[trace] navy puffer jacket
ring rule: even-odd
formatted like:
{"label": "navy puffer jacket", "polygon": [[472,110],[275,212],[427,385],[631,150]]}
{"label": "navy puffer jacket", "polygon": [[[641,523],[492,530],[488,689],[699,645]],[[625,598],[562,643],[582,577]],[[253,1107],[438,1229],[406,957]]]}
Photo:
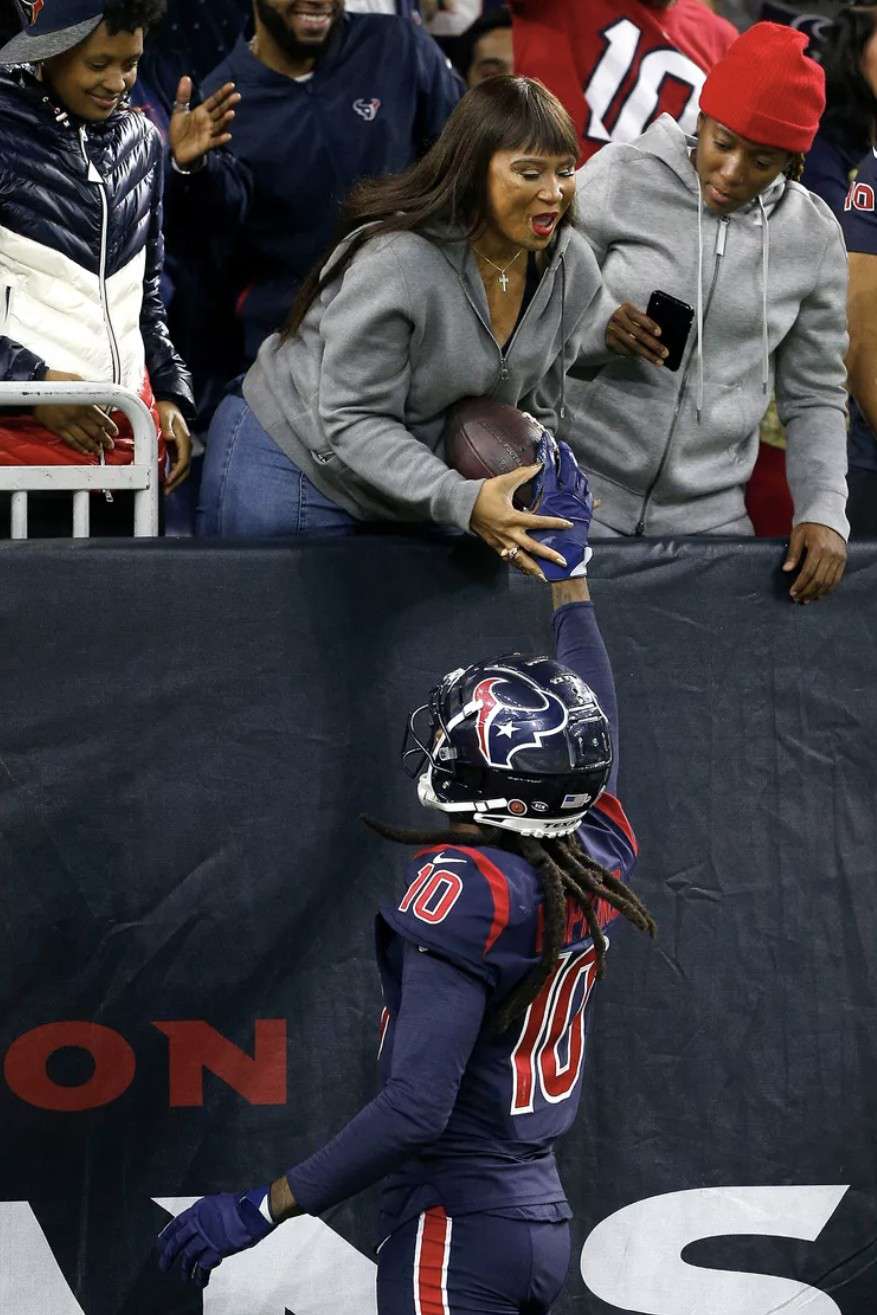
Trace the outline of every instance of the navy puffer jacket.
{"label": "navy puffer jacket", "polygon": [[0,71],[0,379],[24,381],[41,379],[47,368],[76,373],[90,381],[113,381],[141,394],[148,376],[157,400],[175,400],[187,416],[193,413],[190,375],[170,341],[159,287],[163,258],[162,216],[163,148],[159,134],[141,113],[119,108],[105,123],[84,123],[56,105],[31,70],[24,67]]}

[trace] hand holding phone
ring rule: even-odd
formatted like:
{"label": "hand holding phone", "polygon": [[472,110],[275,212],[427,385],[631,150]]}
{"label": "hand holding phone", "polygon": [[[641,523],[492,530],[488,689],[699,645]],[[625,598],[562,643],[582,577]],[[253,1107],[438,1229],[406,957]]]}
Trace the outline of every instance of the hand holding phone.
{"label": "hand holding phone", "polygon": [[664,367],[671,371],[677,371],[681,364],[694,317],[694,310],[690,305],[662,291],[654,291],[650,298],[645,314],[661,328],[660,340],[668,353],[664,361]]}
{"label": "hand holding phone", "polygon": [[625,301],[614,313],[607,324],[606,343],[609,349],[619,355],[630,358],[639,358],[657,366],[663,365],[669,353],[662,343],[662,331],[659,325],[631,303]]}

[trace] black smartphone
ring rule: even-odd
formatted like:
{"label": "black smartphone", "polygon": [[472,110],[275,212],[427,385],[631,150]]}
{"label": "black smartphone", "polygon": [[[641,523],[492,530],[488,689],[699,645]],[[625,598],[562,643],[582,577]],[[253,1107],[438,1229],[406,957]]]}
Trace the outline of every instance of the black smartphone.
{"label": "black smartphone", "polygon": [[662,331],[660,340],[669,353],[668,357],[664,360],[664,368],[671,371],[677,371],[680,367],[694,317],[694,309],[686,303],[662,291],[654,291],[650,297],[646,312],[649,318],[658,324]]}

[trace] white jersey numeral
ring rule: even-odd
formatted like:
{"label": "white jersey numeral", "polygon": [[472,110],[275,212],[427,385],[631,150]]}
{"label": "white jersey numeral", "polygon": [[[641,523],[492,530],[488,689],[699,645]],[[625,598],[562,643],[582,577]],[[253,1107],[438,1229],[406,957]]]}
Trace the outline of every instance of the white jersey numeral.
{"label": "white jersey numeral", "polygon": [[588,138],[601,141],[630,142],[642,134],[655,114],[665,80],[669,78],[690,86],[691,90],[685,109],[679,119],[680,125],[687,133],[696,129],[699,95],[707,74],[681,51],[669,48],[653,50],[642,59],[635,82],[621,105],[614,126],[610,130],[606,121],[609,110],[634,66],[643,32],[632,20],[624,18],[613,24],[602,35],[607,47],[597,64],[585,89],[585,95],[590,111],[586,132]]}

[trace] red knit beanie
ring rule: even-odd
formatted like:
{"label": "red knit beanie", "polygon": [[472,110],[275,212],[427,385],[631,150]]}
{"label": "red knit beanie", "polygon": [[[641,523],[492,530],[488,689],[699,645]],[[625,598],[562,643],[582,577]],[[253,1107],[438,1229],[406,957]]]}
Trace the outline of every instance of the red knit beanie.
{"label": "red knit beanie", "polygon": [[758,144],[804,154],[810,149],[826,105],[824,70],[805,53],[809,40],[804,33],[776,23],[758,22],[739,37],[708,75],[700,96],[700,109],[738,135]]}

